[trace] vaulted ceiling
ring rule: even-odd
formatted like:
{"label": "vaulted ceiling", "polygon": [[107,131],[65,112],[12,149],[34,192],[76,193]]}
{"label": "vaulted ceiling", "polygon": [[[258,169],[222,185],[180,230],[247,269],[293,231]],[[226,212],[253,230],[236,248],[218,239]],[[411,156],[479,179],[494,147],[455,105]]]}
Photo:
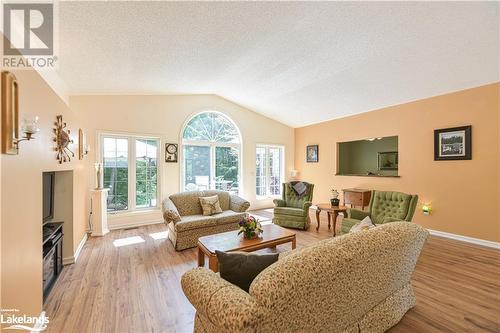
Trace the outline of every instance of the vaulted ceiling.
{"label": "vaulted ceiling", "polygon": [[59,2],[59,74],[69,88],[70,94],[216,94],[284,123],[296,127],[364,112],[387,106],[499,81],[500,42],[499,3],[491,2],[302,2]]}

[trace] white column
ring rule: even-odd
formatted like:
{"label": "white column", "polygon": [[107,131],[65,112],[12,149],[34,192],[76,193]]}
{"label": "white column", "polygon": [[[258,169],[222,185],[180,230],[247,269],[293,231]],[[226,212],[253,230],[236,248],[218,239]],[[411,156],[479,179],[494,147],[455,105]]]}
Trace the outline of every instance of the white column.
{"label": "white column", "polygon": [[109,232],[107,220],[107,201],[108,189],[96,189],[92,191],[92,236],[103,236]]}

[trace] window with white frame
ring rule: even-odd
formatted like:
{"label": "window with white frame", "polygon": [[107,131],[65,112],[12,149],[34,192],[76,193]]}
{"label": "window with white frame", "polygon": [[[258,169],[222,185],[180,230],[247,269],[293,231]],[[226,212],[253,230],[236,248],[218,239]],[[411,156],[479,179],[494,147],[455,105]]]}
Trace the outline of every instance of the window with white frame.
{"label": "window with white frame", "polygon": [[103,165],[103,169],[104,187],[109,189],[107,202],[108,212],[130,211],[157,207],[158,197],[158,179],[159,139],[157,138],[109,134],[100,134],[101,152],[101,158]]}
{"label": "window with white frame", "polygon": [[277,197],[281,195],[282,183],[284,180],[284,146],[266,145],[257,145],[256,150],[256,196],[259,198],[266,198]]}
{"label": "window with white frame", "polygon": [[182,181],[181,188],[186,191],[197,190],[217,189],[228,191],[232,193],[238,193],[240,189],[240,136],[239,131],[235,124],[225,115],[221,113],[213,111],[199,113],[191,118],[187,123],[182,132]]}

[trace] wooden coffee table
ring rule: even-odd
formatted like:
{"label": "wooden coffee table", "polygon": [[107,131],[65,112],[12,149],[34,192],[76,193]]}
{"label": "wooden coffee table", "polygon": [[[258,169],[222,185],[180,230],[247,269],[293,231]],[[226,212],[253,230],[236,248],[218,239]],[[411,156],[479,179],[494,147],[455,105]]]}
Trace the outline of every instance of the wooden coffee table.
{"label": "wooden coffee table", "polygon": [[328,217],[328,227],[330,230],[331,222],[331,218],[333,218],[333,236],[336,236],[336,222],[338,215],[339,212],[343,212],[345,217],[348,207],[344,206],[331,206],[331,204],[318,204],[317,207],[316,212],[317,226],[316,230],[318,231],[319,230],[320,222],[320,212],[323,211],[327,211]]}
{"label": "wooden coffee table", "polygon": [[198,240],[198,266],[204,266],[205,262],[205,254],[209,258],[209,267],[213,272],[218,272],[218,263],[215,251],[217,250],[226,252],[241,251],[250,252],[266,248],[274,248],[278,245],[290,242],[292,243],[292,249],[296,249],[296,233],[274,224],[262,225],[263,233],[260,237],[250,240],[245,239],[242,234],[238,236],[238,230],[200,237]]}

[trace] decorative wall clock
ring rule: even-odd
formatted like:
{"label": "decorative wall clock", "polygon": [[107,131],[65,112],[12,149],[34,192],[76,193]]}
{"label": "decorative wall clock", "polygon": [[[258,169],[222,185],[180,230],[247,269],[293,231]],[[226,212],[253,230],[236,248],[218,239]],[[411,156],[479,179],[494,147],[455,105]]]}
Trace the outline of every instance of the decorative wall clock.
{"label": "decorative wall clock", "polygon": [[67,124],[62,120],[62,115],[57,115],[56,119],[54,131],[55,136],[53,140],[56,144],[55,150],[57,153],[56,157],[60,164],[71,161],[71,157],[75,156],[73,152],[69,149],[69,145],[73,143],[73,141],[70,136],[70,130],[66,128]]}
{"label": "decorative wall clock", "polygon": [[165,148],[165,162],[177,162],[178,160],[178,145],[173,143],[166,143]]}

